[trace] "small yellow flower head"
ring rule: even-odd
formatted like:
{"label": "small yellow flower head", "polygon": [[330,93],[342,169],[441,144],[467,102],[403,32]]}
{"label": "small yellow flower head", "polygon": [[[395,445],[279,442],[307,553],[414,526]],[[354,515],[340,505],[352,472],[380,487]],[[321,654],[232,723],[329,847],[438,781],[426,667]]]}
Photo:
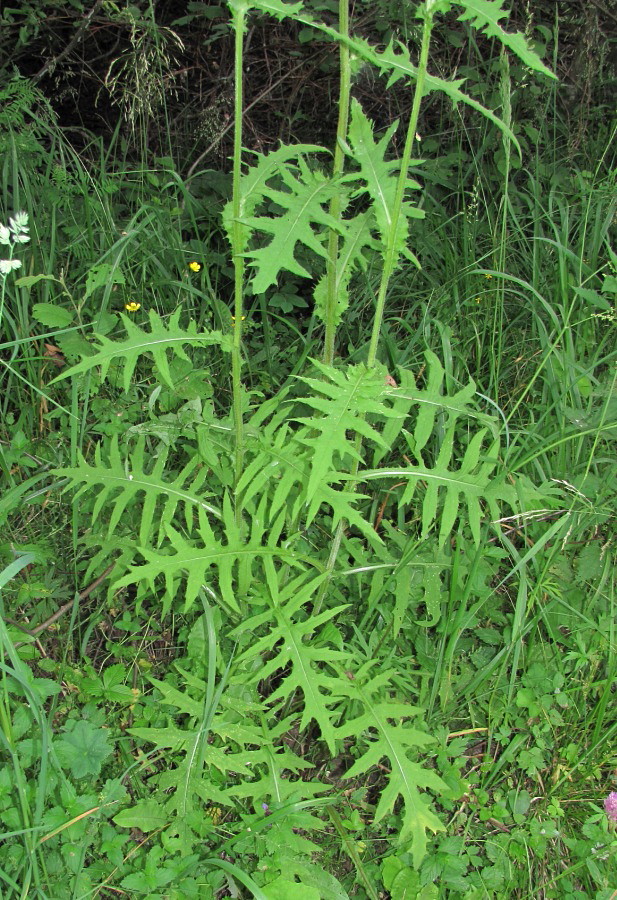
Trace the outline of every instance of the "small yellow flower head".
{"label": "small yellow flower head", "polygon": [[474,299],[476,304],[480,304],[481,303],[481,299],[482,298],[478,297]]}
{"label": "small yellow flower head", "polygon": [[193,261],[189,263],[189,269],[194,272],[197,273],[201,270],[202,266],[199,262],[195,261]]}
{"label": "small yellow flower head", "polygon": [[132,313],[137,311],[141,308],[141,304],[134,301],[132,301],[126,304],[125,303],[125,308],[128,312]]}
{"label": "small yellow flower head", "polygon": [[[232,327],[235,327],[235,323],[236,317],[232,315],[231,317],[232,321]],[[246,318],[246,316],[241,316],[241,321],[244,321]]]}
{"label": "small yellow flower head", "polygon": [[484,277],[489,280],[492,279],[493,276],[491,274],[485,273]]}

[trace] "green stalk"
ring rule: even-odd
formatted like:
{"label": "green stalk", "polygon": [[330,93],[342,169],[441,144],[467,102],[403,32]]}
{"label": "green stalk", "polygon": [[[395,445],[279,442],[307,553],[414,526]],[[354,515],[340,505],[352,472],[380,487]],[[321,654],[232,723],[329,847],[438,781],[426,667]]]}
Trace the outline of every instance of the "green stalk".
{"label": "green stalk", "polygon": [[[376,889],[367,870],[364,865],[357,849],[356,843],[352,837],[347,831],[338,813],[335,808],[332,806],[328,808],[328,814],[340,838],[344,848],[354,865],[368,895],[371,900],[379,900],[379,894]],[[399,896],[403,896],[402,892]]]}
{"label": "green stalk", "polygon": [[[243,230],[240,222],[241,210],[241,192],[240,181],[241,175],[243,90],[243,37],[248,3],[230,1],[235,39],[235,54],[234,77],[235,82],[234,103],[233,193],[232,200],[233,217],[232,236],[232,253],[234,272],[234,320],[232,356],[232,373],[233,415],[235,438],[235,485],[239,482],[242,473],[244,450],[244,431],[243,426],[241,382],[242,352],[243,287],[244,283]],[[236,517],[240,516],[239,505],[236,503]]]}
{"label": "green stalk", "polygon": [[[383,266],[367,362],[369,368],[374,367],[389,282],[397,260],[396,248],[396,234],[402,206],[413,144],[416,134],[425,77],[428,65],[428,57],[433,26],[433,14],[428,8],[425,13],[421,50],[414,96],[397,185],[391,226]],[[320,612],[334,570],[343,535],[347,524],[344,520],[340,520],[333,537],[330,552],[326,566],[327,577],[322,583],[318,591],[313,610],[313,616]],[[360,464],[357,458],[351,466],[351,475],[357,474]],[[356,448],[359,454],[362,443],[361,435],[357,435]]]}
{"label": "green stalk", "polygon": [[428,3],[425,12],[420,56],[413,102],[399,174],[391,223],[381,276],[376,309],[367,361],[369,369],[375,366],[378,345],[389,283],[397,261],[396,244],[396,234],[400,217],[413,145],[416,134],[427,66],[431,35],[433,27],[433,14]]}
{"label": "green stalk", "polygon": [[[500,369],[503,356],[502,346],[503,334],[503,313],[505,294],[505,279],[499,279],[496,289],[492,331],[492,357],[491,376],[492,382],[490,394],[499,400]],[[495,268],[502,273],[505,269],[508,242],[508,213],[510,206],[509,194],[511,161],[511,139],[505,131],[501,134],[505,160],[504,181],[501,215],[500,232],[498,238],[498,251],[496,255]],[[502,118],[509,130],[512,122],[510,69],[507,53],[502,46],[500,56],[500,93],[502,105]]]}
{"label": "green stalk", "polygon": [[[328,247],[327,278],[327,290],[323,360],[328,365],[333,365],[337,319],[337,269],[339,237],[336,231],[332,229],[329,236]],[[339,44],[340,64],[338,119],[333,168],[333,178],[342,175],[344,168],[344,156],[343,144],[347,135],[349,112],[351,78],[349,60],[349,48],[343,39]],[[339,31],[343,38],[349,39],[349,15],[348,0],[339,0]],[[336,221],[340,218],[342,201],[341,192],[337,191],[330,203],[329,212]]]}

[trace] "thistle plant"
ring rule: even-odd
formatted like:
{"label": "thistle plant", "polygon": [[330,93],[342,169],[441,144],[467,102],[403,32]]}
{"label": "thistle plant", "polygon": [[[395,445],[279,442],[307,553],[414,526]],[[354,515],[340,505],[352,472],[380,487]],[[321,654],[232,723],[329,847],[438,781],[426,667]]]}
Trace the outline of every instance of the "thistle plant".
{"label": "thistle plant", "polygon": [[[449,795],[446,783],[424,762],[432,742],[423,707],[401,689],[396,672],[397,636],[422,603],[436,625],[454,565],[451,548],[455,534],[479,554],[488,530],[500,541],[499,519],[551,501],[524,478],[513,479],[502,461],[500,420],[480,409],[473,381],[448,390],[442,361],[427,351],[423,380],[401,367],[395,384],[379,361],[379,342],[393,272],[405,261],[419,265],[410,246],[414,221],[422,219],[413,155],[422,102],[427,93],[437,91],[482,113],[517,145],[511,126],[462,91],[463,82],[437,78],[428,72],[431,38],[438,15],[460,9],[459,19],[501,43],[535,71],[551,75],[523,38],[504,31],[502,0],[428,0],[417,7],[423,34],[417,66],[404,45],[378,49],[349,33],[346,0],[340,0],[340,30],[313,19],[299,2],[230,0],[235,44],[235,127],[232,198],[222,214],[234,268],[233,335],[199,330],[176,312],[166,322],[151,309],[146,330],[122,315],[125,339],[97,335],[83,360],[56,381],[96,370],[103,384],[113,371],[128,391],[138,361],[150,357],[157,380],[173,391],[172,363],[207,345],[231,355],[232,403],[227,416],[202,410],[200,420],[184,428],[182,450],[174,461],[168,445],[151,452],[143,435],[97,448],[93,457],[56,471],[79,496],[92,496],[91,573],[102,568],[115,553],[115,591],[135,584],[138,607],[159,595],[163,615],[175,610],[195,615],[203,608],[212,662],[205,700],[152,679],[167,705],[187,715],[191,725],[132,729],[132,736],[172,753],[177,767],[154,778],[162,816],[189,851],[200,842],[200,810],[205,802],[232,807],[249,797],[257,809],[270,804],[313,803],[318,784],[280,777],[306,765],[281,739],[289,727],[318,738],[322,755],[333,757],[353,740],[356,762],[346,776],[356,778],[387,759],[387,775],[380,780],[374,822],[398,812],[400,837],[418,868],[427,850],[427,833],[444,829],[432,799]],[[282,146],[267,154],[242,152],[242,84],[243,36],[249,11],[295,20],[339,43],[342,68],[337,142],[333,151],[314,144]],[[315,314],[325,325],[324,357],[298,378],[299,398],[292,399],[287,388],[248,409],[242,380],[244,297],[248,281],[254,294],[262,295],[286,273],[314,281]],[[413,96],[401,159],[393,158],[394,123],[380,137],[358,101],[349,101],[352,54],[394,81],[408,81]],[[381,268],[370,343],[364,364],[334,366],[337,332],[348,307],[352,277],[371,262]],[[369,604],[363,621],[367,629],[379,616],[383,631],[371,660],[364,659],[349,646],[350,598],[344,582],[357,577]],[[396,504],[401,530],[390,527],[385,540],[377,533],[370,501],[357,482],[402,485]],[[217,608],[221,643],[233,641],[237,650],[217,688],[212,604]],[[121,825],[139,825],[144,808],[142,801],[119,817]],[[247,710],[241,726],[235,717],[240,695]],[[125,529],[125,511],[132,510],[132,534]],[[221,774],[238,773],[233,783],[222,785]]]}

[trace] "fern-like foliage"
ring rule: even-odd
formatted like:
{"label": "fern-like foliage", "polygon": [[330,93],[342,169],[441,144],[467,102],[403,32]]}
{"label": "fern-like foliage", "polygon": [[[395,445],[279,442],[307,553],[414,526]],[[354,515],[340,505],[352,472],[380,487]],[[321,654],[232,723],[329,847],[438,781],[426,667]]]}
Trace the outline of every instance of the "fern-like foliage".
{"label": "fern-like foliage", "polygon": [[370,671],[376,664],[372,661],[363,666],[356,674],[343,678],[345,695],[361,705],[363,712],[358,716],[345,722],[336,731],[337,737],[346,739],[353,736],[361,746],[366,743],[364,751],[344,776],[348,779],[353,779],[380,765],[385,758],[388,762],[389,773],[385,787],[381,792],[375,815],[375,822],[379,822],[387,813],[392,813],[400,796],[404,804],[399,842],[404,844],[410,837],[414,864],[418,867],[426,852],[427,839],[426,832],[444,830],[444,826],[432,810],[424,789],[429,788],[437,794],[447,793],[447,784],[433,771],[417,761],[417,751],[427,747],[435,741],[430,735],[411,724],[410,720],[418,720],[424,711],[388,696],[388,688],[393,672],[387,671],[371,678]]}
{"label": "fern-like foliage", "polygon": [[[352,460],[362,461],[362,457],[353,443],[357,434],[384,447],[383,437],[367,420],[376,417],[382,419],[399,415],[383,402],[387,392],[384,369],[380,367],[368,369],[363,365],[349,367],[345,370],[340,370],[317,361],[313,361],[324,380],[302,376],[301,380],[310,387],[313,393],[303,398],[303,402],[315,409],[319,415],[310,418],[301,417],[297,420],[307,426],[307,431],[297,439],[311,450],[311,471],[307,488],[307,499],[311,500],[320,484],[332,473],[349,466]],[[335,458],[339,464],[335,468]]]}
{"label": "fern-like foliage", "polygon": [[[207,803],[229,803],[229,794],[218,787],[215,780],[210,781],[204,777],[203,768],[204,763],[225,774],[230,773],[248,778],[252,777],[250,766],[258,762],[265,763],[266,759],[262,752],[244,749],[246,744],[257,745],[264,741],[255,728],[215,720],[211,729],[227,747],[209,746],[206,751],[203,744],[203,732],[198,728],[192,731],[175,726],[130,729],[132,734],[161,748],[182,752],[183,757],[175,769],[158,779],[158,785],[163,793],[173,791],[173,800],[166,803],[166,809],[177,811],[182,817],[194,803],[194,794]],[[228,748],[232,740],[242,748],[230,753]],[[168,695],[171,689],[166,685],[165,691]],[[198,758],[201,763],[198,767],[195,763]]]}
{"label": "fern-like foliage", "polygon": [[299,575],[281,589],[272,560],[265,560],[268,610],[252,617],[237,629],[235,633],[257,633],[267,623],[267,633],[251,645],[238,660],[238,664],[268,655],[269,659],[253,676],[253,681],[262,681],[277,672],[285,673],[276,690],[267,698],[270,703],[289,698],[298,690],[303,694],[303,705],[300,727],[303,731],[313,719],[318,724],[323,739],[333,755],[335,751],[335,734],[331,707],[340,696],[338,691],[340,680],[335,674],[326,674],[333,663],[345,661],[348,657],[344,652],[327,647],[318,637],[322,625],[335,617],[347,607],[343,605],[329,609],[316,616],[304,617],[304,609],[323,580],[324,576],[314,577],[307,581],[306,575]]}
{"label": "fern-like foliage", "polygon": [[265,12],[280,21],[290,17],[300,20],[306,15],[304,5],[301,1],[297,2],[286,3],[281,0],[251,0],[250,6]]}
{"label": "fern-like foliage", "polygon": [[493,440],[487,447],[483,445],[486,433],[483,429],[474,436],[467,447],[461,465],[455,468],[453,464],[455,427],[451,426],[446,433],[440,447],[438,455],[433,465],[420,465],[363,471],[362,478],[368,480],[386,477],[408,480],[408,484],[400,501],[402,505],[409,505],[422,484],[422,539],[426,539],[439,517],[439,545],[443,545],[452,532],[460,513],[461,501],[466,503],[466,518],[476,545],[480,544],[482,509],[481,501],[485,501],[493,521],[500,517],[501,504],[505,501],[513,510],[518,508],[518,499],[514,486],[505,482],[505,473],[500,470],[498,457],[499,443]]}
{"label": "fern-like foliage", "polygon": [[[334,322],[338,325],[342,320],[343,314],[349,306],[349,287],[352,276],[357,269],[366,270],[368,251],[376,251],[381,249],[378,241],[373,237],[374,217],[372,210],[367,210],[345,221],[345,231],[343,239],[340,244],[336,267],[335,281],[336,312]],[[323,274],[314,289],[315,313],[323,322],[326,318],[327,282],[327,275]]]}
{"label": "fern-like foliage", "polygon": [[[424,211],[403,200],[396,221],[396,233],[392,235],[393,225],[393,213],[396,207],[397,178],[400,168],[399,161],[387,158],[392,137],[399,125],[395,122],[379,141],[375,141],[371,123],[356,100],[352,100],[350,121],[346,151],[355,170],[343,177],[342,181],[351,197],[369,196],[371,205],[369,209],[345,221],[345,235],[339,249],[336,267],[335,295],[336,299],[336,322],[340,322],[342,314],[348,305],[348,289],[351,278],[357,268],[365,269],[367,250],[384,252],[391,243],[397,259],[402,255],[419,267],[418,261],[408,246],[409,220],[424,218]],[[327,279],[324,275],[315,289],[316,312],[322,319],[326,319]],[[409,177],[406,184],[409,190],[420,190],[420,184]],[[378,238],[372,233],[377,232]]]}
{"label": "fern-like foliage", "polygon": [[[139,727],[129,730],[132,735],[166,753],[172,752],[175,764],[172,769],[166,766],[154,779],[159,805],[160,825],[169,825],[168,835],[179,834],[188,848],[195,843],[203,828],[204,806],[234,806],[234,784],[241,788],[245,782],[252,780],[255,767],[268,765],[274,752],[270,739],[251,721],[251,716],[259,706],[234,697],[232,704],[222,702],[222,688],[218,692],[214,708],[209,706],[204,691],[204,681],[185,669],[176,666],[186,688],[181,691],[165,681],[149,679],[160,695],[159,702],[184,720],[182,724],[176,722],[164,727]],[[117,824],[128,826],[139,823],[139,816],[146,812],[147,803],[139,802],[134,807],[123,811],[116,819]],[[235,721],[239,712],[244,713],[242,722]]]}
{"label": "fern-like foliage", "polygon": [[[398,126],[398,122],[393,123],[379,141],[375,142],[372,124],[357,101],[353,100],[351,106],[351,115],[349,131],[349,154],[354,162],[359,165],[359,172],[346,176],[345,180],[359,181],[361,186],[357,192],[366,191],[371,199],[375,223],[384,248],[391,240],[393,212],[396,206],[395,199],[397,179],[400,163],[396,160],[386,159],[392,137]],[[409,202],[403,202],[398,219],[396,233],[393,239],[393,245],[397,256],[402,254],[419,266],[417,259],[407,247],[407,240],[409,227],[408,218],[424,219],[424,211],[412,206]],[[407,178],[407,189],[420,190],[420,184],[415,180]]]}
{"label": "fern-like foliage", "polygon": [[[194,537],[191,541],[169,524],[165,529],[167,542],[160,551],[144,547],[139,548],[146,561],[144,565],[135,566],[115,584],[116,588],[145,581],[155,590],[155,583],[159,576],[163,578],[166,590],[163,605],[163,614],[167,613],[177,592],[178,583],[186,577],[184,611],[192,607],[201,589],[206,585],[210,594],[228,610],[236,613],[240,611],[237,593],[244,593],[252,579],[251,566],[254,560],[274,557],[283,560],[293,567],[304,568],[310,561],[299,557],[288,549],[263,542],[263,509],[253,517],[251,531],[247,536],[241,535],[228,494],[224,498],[222,513],[224,536],[214,531],[204,510],[198,510],[198,525]],[[216,572],[214,579],[209,575],[211,568]]]}
{"label": "fern-like foliage", "polygon": [[304,436],[312,434],[310,427],[295,432],[287,422],[276,428],[269,428],[266,434],[259,436],[250,446],[253,456],[252,460],[245,470],[238,486],[244,508],[254,511],[254,504],[257,499],[268,498],[265,517],[271,541],[278,542],[283,526],[288,532],[295,533],[302,522],[303,527],[309,527],[320,513],[324,514],[327,507],[331,510],[333,526],[344,520],[358,529],[372,545],[378,539],[373,529],[357,507],[367,498],[359,492],[336,489],[329,485],[326,479],[319,482],[309,501],[308,490],[313,454],[302,443]]}
{"label": "fern-like foliage", "polygon": [[[311,155],[325,152],[323,147],[316,145],[297,144],[292,146],[284,145],[267,154],[255,154],[256,160],[247,170],[241,180],[240,212],[241,224],[248,218],[253,216],[258,206],[262,204],[268,193],[270,183],[280,177],[280,172],[288,167],[293,173],[298,155]],[[233,205],[230,200],[223,208],[222,220],[230,242],[233,240]],[[246,250],[252,232],[251,228],[245,226],[241,230],[241,242],[238,251]]]}
{"label": "fern-like foliage", "polygon": [[469,21],[476,29],[484,31],[487,37],[495,38],[504,46],[513,52],[526,66],[551,78],[556,77],[541,60],[537,54],[530,47],[524,34],[506,32],[501,26],[500,21],[508,18],[509,13],[503,9],[503,0],[456,0],[455,6],[464,7],[464,12],[458,17],[458,21]]}
{"label": "fern-like foliage", "polygon": [[162,380],[169,388],[174,389],[174,382],[169,368],[168,351],[184,360],[189,359],[184,349],[185,346],[201,347],[215,344],[228,353],[232,350],[230,337],[219,332],[198,333],[195,322],[190,322],[186,329],[180,327],[179,321],[182,310],[178,309],[170,317],[167,325],[155,310],[149,310],[150,332],[145,331],[123,314],[120,314],[128,336],[125,340],[110,339],[102,335],[96,335],[95,352],[57,376],[53,383],[100,367],[102,382],[108,375],[112,362],[124,363],[122,384],[125,391],[129,390],[137,362],[142,354],[150,354],[156,364]]}
{"label": "fern-like foliage", "polygon": [[[44,129],[45,124],[50,122],[55,123],[56,117],[49,101],[41,90],[36,87],[31,79],[14,73],[10,78],[5,77],[0,88],[0,147],[4,150],[9,147],[8,133],[12,130],[18,132],[17,136],[26,138],[25,149],[32,149],[44,155],[45,151],[42,145],[36,141],[33,134],[40,134]],[[36,109],[36,117],[32,115]]]}
{"label": "fern-like foliage", "polygon": [[[278,823],[277,832],[289,816],[288,830],[301,825],[294,813],[295,801],[313,797],[327,789],[326,785],[307,783],[293,777],[313,766],[299,758],[284,745],[279,745],[281,736],[291,728],[293,722],[287,717],[271,724],[265,721],[263,706],[256,691],[248,685],[241,667],[236,666],[237,675],[230,680],[230,663],[217,683],[219,641],[212,614],[207,610],[194,621],[187,643],[188,657],[186,665],[178,663],[165,681],[154,678],[148,679],[157,693],[157,704],[165,708],[167,724],[163,726],[132,728],[130,733],[144,743],[152,745],[168,759],[173,758],[173,766],[166,765],[150,779],[154,789],[153,799],[138,802],[115,817],[116,824],[128,827],[143,826],[146,831],[165,827],[167,838],[179,837],[185,850],[204,838],[204,815],[215,806],[220,814],[223,807],[234,808],[237,799],[252,797],[254,804],[264,801],[288,808],[279,812],[270,824]],[[317,819],[313,824],[307,827],[320,826]]]}
{"label": "fern-like foliage", "polygon": [[[418,260],[408,247],[409,220],[424,218],[424,211],[403,200],[397,217],[396,234],[391,234],[393,226],[393,212],[396,207],[397,178],[400,168],[399,161],[386,158],[390,149],[390,141],[399,123],[394,123],[379,141],[375,142],[372,125],[357,101],[352,100],[351,117],[346,148],[351,163],[357,169],[341,178],[350,198],[369,197],[370,208],[349,219],[344,219],[345,232],[339,248],[335,271],[336,323],[340,322],[348,303],[349,285],[355,270],[366,268],[368,253],[376,251],[383,253],[392,241],[396,260],[403,256],[419,266]],[[319,281],[314,292],[316,314],[325,321],[328,283],[326,274]],[[420,190],[419,183],[408,177],[407,189]]]}
{"label": "fern-like foliage", "polygon": [[[427,538],[437,518],[439,522],[439,542],[442,547],[451,533],[459,516],[461,500],[465,502],[468,523],[475,541],[479,544],[482,512],[481,500],[485,502],[493,519],[499,517],[500,502],[505,501],[514,509],[517,505],[517,496],[513,486],[505,482],[505,471],[499,467],[499,440],[494,420],[489,416],[478,414],[470,404],[475,392],[475,385],[471,382],[455,394],[447,396],[443,394],[444,370],[436,356],[430,350],[426,354],[428,370],[426,388],[416,388],[411,373],[406,374],[412,388],[400,389],[402,400],[412,400],[417,410],[413,432],[406,434],[410,452],[417,461],[418,465],[362,470],[361,480],[368,481],[384,478],[406,479],[408,483],[400,502],[408,506],[422,487],[421,503],[422,539]],[[460,464],[456,462],[460,447],[458,438],[462,422],[470,418],[479,419],[484,425],[466,440]],[[430,451],[435,457],[431,462],[425,456],[425,451],[438,426],[441,434],[437,453],[430,445]],[[483,444],[490,431],[494,433],[488,445]],[[342,481],[352,476],[340,476]]]}
{"label": "fern-like foliage", "polygon": [[303,277],[310,277],[311,273],[300,263],[295,254],[296,246],[300,244],[324,258],[328,255],[323,239],[314,231],[315,226],[330,229],[340,230],[340,223],[326,211],[336,190],[333,181],[317,169],[311,169],[302,157],[298,157],[297,171],[293,174],[288,166],[278,172],[283,184],[282,189],[268,187],[267,199],[283,210],[283,214],[276,216],[255,216],[244,220],[246,224],[258,231],[272,236],[266,245],[245,254],[256,270],[252,285],[254,293],[261,293],[277,282],[277,277],[282,269]]}
{"label": "fern-like foliage", "polygon": [[[412,62],[408,48],[400,42],[395,46],[393,40],[384,51],[377,50],[367,40],[356,37],[344,37],[334,28],[316,20],[302,8],[300,3],[286,4],[278,0],[252,0],[251,5],[279,19],[291,17],[322,32],[332,39],[346,44],[353,53],[377,67],[381,73],[389,76],[389,86],[403,77],[415,81],[418,71]],[[503,9],[503,0],[432,0],[428,0],[420,6],[419,11],[432,16],[437,12],[445,12],[454,6],[463,7],[464,11],[459,18],[470,21],[476,28],[483,29],[488,36],[495,38],[520,58],[522,62],[530,68],[552,78],[556,77],[531,48],[523,34],[506,32],[499,23],[508,15]],[[425,92],[439,91],[445,94],[455,103],[461,102],[473,108],[495,124],[501,130],[518,146],[514,133],[498,116],[462,90],[465,79],[448,80],[426,73],[425,78]]]}
{"label": "fern-like foliage", "polygon": [[[357,579],[356,594],[365,598],[364,620],[368,620],[378,612],[384,618],[390,617],[393,641],[397,639],[404,624],[425,627],[435,627],[441,618],[441,607],[452,565],[451,557],[443,550],[439,548],[435,539],[422,541],[412,534],[407,534],[384,520],[380,526],[384,533],[384,540],[368,550],[363,542],[351,538],[344,542],[344,548],[350,560],[350,568],[337,573],[339,579],[352,578]],[[421,607],[427,611],[422,615]]]}
{"label": "fern-like foliage", "polygon": [[[244,251],[255,270],[252,286],[255,293],[261,293],[277,281],[278,274],[284,270],[303,277],[312,276],[295,254],[298,245],[312,251],[319,257],[325,258],[328,253],[323,239],[330,229],[343,230],[343,225],[329,214],[327,208],[336,190],[336,184],[316,167],[310,167],[303,154],[324,148],[301,145],[293,148],[286,147],[266,156],[259,155],[256,165],[248,170],[241,183],[241,223],[244,227],[243,242],[246,246],[250,234],[261,233],[271,238],[256,249]],[[227,204],[224,221],[231,241],[233,224],[231,205]],[[251,214],[260,206],[265,206],[261,214]]]}
{"label": "fern-like foliage", "polygon": [[114,535],[129,509],[140,511],[139,533],[136,537],[141,546],[160,545],[165,536],[165,527],[172,522],[179,506],[183,509],[184,524],[188,532],[192,532],[198,509],[217,519],[222,519],[222,512],[205,498],[204,484],[208,470],[201,465],[198,455],[193,456],[171,480],[164,479],[170,448],[160,444],[153,464],[146,450],[146,437],[140,434],[133,451],[122,452],[117,436],[112,437],[107,460],[103,459],[103,452],[100,445],[96,447],[94,464],[90,465],[82,456],[77,466],[54,470],[54,474],[69,479],[68,489],[78,487],[75,497],[75,502],[86,492],[96,496],[92,509],[92,525],[98,522],[104,511],[111,509],[106,536],[107,541]]}

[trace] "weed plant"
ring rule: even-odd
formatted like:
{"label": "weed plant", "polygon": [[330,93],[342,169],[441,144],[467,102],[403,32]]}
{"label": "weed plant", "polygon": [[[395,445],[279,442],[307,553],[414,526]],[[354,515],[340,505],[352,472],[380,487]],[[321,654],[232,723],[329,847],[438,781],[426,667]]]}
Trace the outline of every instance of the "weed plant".
{"label": "weed plant", "polygon": [[[15,76],[3,89],[0,247],[0,438],[2,565],[0,581],[0,896],[10,898],[165,897],[330,898],[554,898],[610,900],[616,885],[614,804],[616,780],[614,508],[616,481],[615,306],[617,259],[610,242],[616,203],[613,134],[599,135],[589,168],[564,159],[553,76],[525,35],[509,31],[501,0],[424,0],[406,24],[418,50],[393,41],[384,48],[355,35],[344,0],[335,27],[300,2],[230,0],[228,26],[234,38],[233,157],[229,173],[205,169],[183,179],[173,157],[148,152],[148,59],[136,72],[138,102],[127,111],[140,153],[131,153],[119,128],[108,144],[93,136],[79,154],[64,135],[44,94],[27,79]],[[261,154],[244,151],[243,62],[249,24],[275,20],[339,47],[338,130],[331,147],[291,143]],[[408,98],[404,119],[380,132],[353,94],[353,83],[369,71]],[[431,75],[431,41],[453,21],[471,38],[467,81]],[[152,20],[146,43],[135,38],[134,54],[148,48],[160,91],[176,45]],[[112,71],[120,91],[126,59]],[[439,97],[441,121],[425,111]]]}

